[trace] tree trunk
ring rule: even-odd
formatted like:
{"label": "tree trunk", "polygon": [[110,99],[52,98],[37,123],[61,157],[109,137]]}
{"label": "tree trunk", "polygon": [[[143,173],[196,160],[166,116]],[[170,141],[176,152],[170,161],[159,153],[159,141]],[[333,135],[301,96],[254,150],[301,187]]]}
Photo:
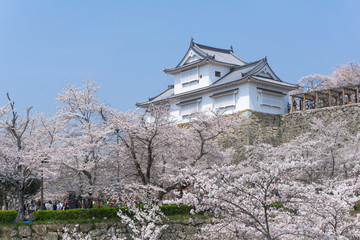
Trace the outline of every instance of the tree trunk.
{"label": "tree trunk", "polygon": [[18,194],[18,212],[16,220],[16,222],[23,222],[25,217],[24,214],[24,191],[19,191]]}
{"label": "tree trunk", "polygon": [[7,196],[4,196],[4,202],[5,210],[9,210],[9,206]]}
{"label": "tree trunk", "polygon": [[332,164],[331,178],[332,176],[333,178],[335,171],[335,158],[333,149],[331,149]]}

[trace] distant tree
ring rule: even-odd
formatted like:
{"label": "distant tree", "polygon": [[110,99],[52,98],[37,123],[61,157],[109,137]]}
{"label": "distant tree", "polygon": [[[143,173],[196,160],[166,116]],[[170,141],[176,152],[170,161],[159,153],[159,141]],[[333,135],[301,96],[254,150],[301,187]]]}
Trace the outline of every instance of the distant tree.
{"label": "distant tree", "polygon": [[350,62],[346,64],[339,65],[337,69],[330,75],[326,75],[316,74],[310,75],[303,77],[299,80],[299,84],[300,88],[296,91],[305,92],[318,90],[339,87],[350,84],[358,84],[360,81],[360,64],[355,62]]}
{"label": "distant tree", "polygon": [[336,83],[335,81],[334,85],[359,84],[360,82],[360,64],[356,62],[348,62],[350,63],[340,65],[332,74],[333,79],[336,79]]}

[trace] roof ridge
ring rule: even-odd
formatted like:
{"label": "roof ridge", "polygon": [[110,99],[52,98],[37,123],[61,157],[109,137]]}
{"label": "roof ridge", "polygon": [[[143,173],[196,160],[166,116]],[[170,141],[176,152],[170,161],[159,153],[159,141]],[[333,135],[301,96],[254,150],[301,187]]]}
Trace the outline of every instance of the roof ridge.
{"label": "roof ridge", "polygon": [[[255,73],[260,70],[267,62],[267,59],[265,58],[262,59],[256,62],[257,63],[254,68],[249,71],[245,73],[244,72],[244,76],[249,75]],[[260,69],[259,70],[259,66],[261,66]],[[262,66],[260,65],[264,65]]]}
{"label": "roof ridge", "polygon": [[217,51],[230,54],[231,53],[231,49],[227,50],[229,49],[225,49],[213,47],[197,43],[194,42],[194,45],[201,49],[202,48],[204,49]]}
{"label": "roof ridge", "polygon": [[259,59],[261,60],[258,60],[254,62],[247,63],[244,65],[240,65],[234,68],[233,71],[237,71],[248,67],[252,65],[256,65],[260,63],[263,59]]}
{"label": "roof ridge", "polygon": [[[266,65],[268,66],[271,71],[275,76],[278,79],[273,79],[276,81],[283,82],[276,74],[272,69],[269,64],[267,59],[267,55],[266,57],[258,61],[261,62],[251,70],[245,73],[244,72],[244,76],[253,75],[259,71],[260,69]],[[260,75],[259,77],[261,77]]]}
{"label": "roof ridge", "polygon": [[230,53],[230,54],[245,64],[245,65],[249,63],[241,59],[237,56],[235,54],[232,50]]}

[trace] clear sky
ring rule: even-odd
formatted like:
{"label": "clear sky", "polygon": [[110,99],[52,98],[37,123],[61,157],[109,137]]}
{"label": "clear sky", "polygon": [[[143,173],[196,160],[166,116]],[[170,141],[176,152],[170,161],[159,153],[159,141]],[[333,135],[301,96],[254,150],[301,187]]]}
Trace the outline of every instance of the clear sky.
{"label": "clear sky", "polygon": [[277,75],[284,81],[295,83],[303,76],[315,73],[330,74],[338,65],[352,61],[360,62],[360,0],[340,0],[297,0],[197,1],[166,1],[68,0],[21,0],[0,0],[0,106],[8,102],[5,95],[8,91],[22,112],[26,106],[33,106],[35,111],[55,113],[57,104],[55,99],[65,86],[65,81],[80,87],[82,80],[93,80],[101,87],[99,94],[100,100],[122,111],[134,110],[136,102],[142,102],[166,89],[168,85],[173,84],[172,76],[166,76],[163,72],[164,67],[173,67],[181,60],[189,46],[192,35],[195,42],[221,48],[228,48],[232,45],[237,56],[246,61],[254,61],[267,56],[270,65]]}

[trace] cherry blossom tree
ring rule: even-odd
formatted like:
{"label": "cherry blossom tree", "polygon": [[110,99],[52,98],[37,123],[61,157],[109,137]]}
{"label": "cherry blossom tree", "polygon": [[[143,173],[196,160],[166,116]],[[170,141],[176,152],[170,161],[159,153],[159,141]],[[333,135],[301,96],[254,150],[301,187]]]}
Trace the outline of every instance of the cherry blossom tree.
{"label": "cherry blossom tree", "polygon": [[289,231],[290,226],[294,225],[294,203],[298,200],[294,198],[299,192],[298,184],[295,182],[289,182],[286,168],[279,162],[267,163],[258,163],[254,162],[250,168],[246,168],[242,165],[232,166],[214,166],[209,171],[203,172],[191,169],[184,176],[178,175],[177,178],[182,177],[182,180],[190,183],[193,188],[192,191],[197,197],[194,202],[192,194],[185,195],[183,200],[187,203],[191,203],[197,207],[197,211],[208,211],[215,214],[212,224],[205,227],[201,234],[201,238],[205,238],[216,239],[220,237],[227,239],[278,239],[288,235],[293,235],[300,234],[300,231]]}
{"label": "cherry blossom tree", "polygon": [[[119,209],[118,215],[121,219],[121,221],[129,230],[128,237],[116,237],[114,233],[112,235],[108,233],[108,239],[115,240],[125,240],[129,239],[134,240],[157,240],[168,226],[169,225],[163,224],[163,219],[165,219],[165,216],[157,205],[150,205],[148,204],[140,206],[136,206],[135,204],[132,204],[123,211]],[[71,230],[64,228],[64,234],[62,234],[62,239],[67,240],[77,239],[78,240],[89,240],[93,238],[89,234],[85,234],[77,231],[77,227]]]}
{"label": "cherry blossom tree", "polygon": [[[131,204],[127,209],[127,213],[123,213],[122,211],[119,211],[118,215],[121,219],[122,223],[127,225],[131,230],[131,234],[130,232],[131,239],[136,240],[154,240],[158,239],[163,230],[164,230],[169,226],[163,223],[163,219],[165,216],[157,205],[145,205],[140,208],[133,204]],[[132,217],[129,217],[128,214],[132,215]]]}
{"label": "cherry blossom tree", "polygon": [[24,207],[25,195],[28,187],[30,187],[34,181],[40,177],[40,170],[39,168],[41,160],[43,160],[43,152],[38,150],[38,144],[39,137],[37,134],[39,130],[37,123],[37,118],[30,115],[31,107],[26,109],[26,113],[25,118],[18,114],[15,108],[15,102],[11,101],[9,94],[7,94],[9,102],[8,106],[10,110],[6,111],[4,107],[0,108],[0,161],[0,181],[7,183],[16,194],[18,205],[18,214],[16,220],[19,221],[24,221]]}
{"label": "cherry blossom tree", "polygon": [[345,123],[337,122],[326,124],[315,119],[312,124],[315,131],[311,134],[304,134],[291,142],[275,147],[265,144],[248,147],[247,158],[238,165],[228,166],[222,166],[216,165],[207,171],[200,171],[195,168],[189,168],[179,174],[173,176],[176,180],[192,187],[191,192],[183,196],[181,202],[197,206],[197,211],[208,211],[215,214],[214,223],[205,227],[201,237],[213,239],[220,237],[228,239],[359,239],[359,224],[358,217],[349,215],[357,201],[359,201],[359,158],[357,153],[360,145],[357,136],[352,136],[345,128]]}
{"label": "cherry blossom tree", "polygon": [[[219,142],[222,136],[234,130],[235,126],[234,122],[240,123],[240,118],[231,117],[221,118],[220,114],[211,116],[202,114],[195,115],[190,123],[181,126],[177,125],[169,119],[168,109],[164,107],[155,106],[149,110],[152,117],[150,122],[148,116],[149,112],[142,113],[140,112],[117,113],[109,117],[108,123],[110,129],[115,129],[119,140],[118,148],[123,164],[127,171],[123,177],[134,186],[132,181],[142,185],[151,185],[164,190],[158,190],[158,199],[162,199],[165,194],[175,189],[179,190],[188,187],[177,182],[169,182],[167,176],[189,165],[198,167],[204,169],[218,161],[223,161],[222,156],[230,151],[221,148]],[[126,189],[130,188],[125,186]]]}
{"label": "cherry blossom tree", "polygon": [[77,179],[78,189],[67,189],[78,191],[83,194],[93,195],[99,188],[102,177],[98,172],[103,168],[102,164],[106,163],[105,159],[108,155],[107,147],[109,134],[111,133],[104,123],[106,115],[111,109],[107,106],[99,102],[96,94],[99,88],[94,86],[96,82],[83,81],[82,90],[67,84],[62,94],[59,94],[57,100],[60,104],[59,110],[56,116],[59,131],[57,135],[58,139],[58,143],[56,155],[58,160],[64,167],[65,175],[72,175]]}
{"label": "cherry blossom tree", "polygon": [[351,216],[351,211],[353,211],[354,205],[360,197],[356,196],[356,191],[359,191],[359,184],[356,182],[360,179],[354,178],[341,181],[335,180],[327,180],[320,183],[315,183],[306,186],[307,193],[304,197],[304,201],[299,204],[298,207],[297,214],[301,220],[301,223],[305,228],[306,233],[314,239],[360,239],[360,216]]}
{"label": "cherry blossom tree", "polygon": [[340,65],[332,74],[332,77],[337,80],[338,83],[341,84],[345,85],[348,84],[358,84],[360,81],[360,64],[356,62],[348,62],[350,63]]}
{"label": "cherry blossom tree", "polygon": [[334,70],[332,74],[328,75],[314,74],[303,77],[299,80],[299,84],[300,88],[295,92],[305,92],[318,90],[339,87],[351,84],[358,84],[360,81],[360,64],[355,62],[349,62],[348,64],[344,64],[340,65]]}
{"label": "cherry blossom tree", "polygon": [[310,132],[303,134],[292,141],[282,145],[287,149],[280,152],[287,158],[295,159],[296,158],[304,159],[305,167],[301,177],[304,181],[315,182],[319,179],[332,178],[346,179],[352,177],[351,171],[357,164],[360,159],[358,152],[360,147],[359,134],[355,135],[351,134],[348,130],[346,121],[330,121],[327,123],[319,119],[313,118],[315,119],[310,120]]}

